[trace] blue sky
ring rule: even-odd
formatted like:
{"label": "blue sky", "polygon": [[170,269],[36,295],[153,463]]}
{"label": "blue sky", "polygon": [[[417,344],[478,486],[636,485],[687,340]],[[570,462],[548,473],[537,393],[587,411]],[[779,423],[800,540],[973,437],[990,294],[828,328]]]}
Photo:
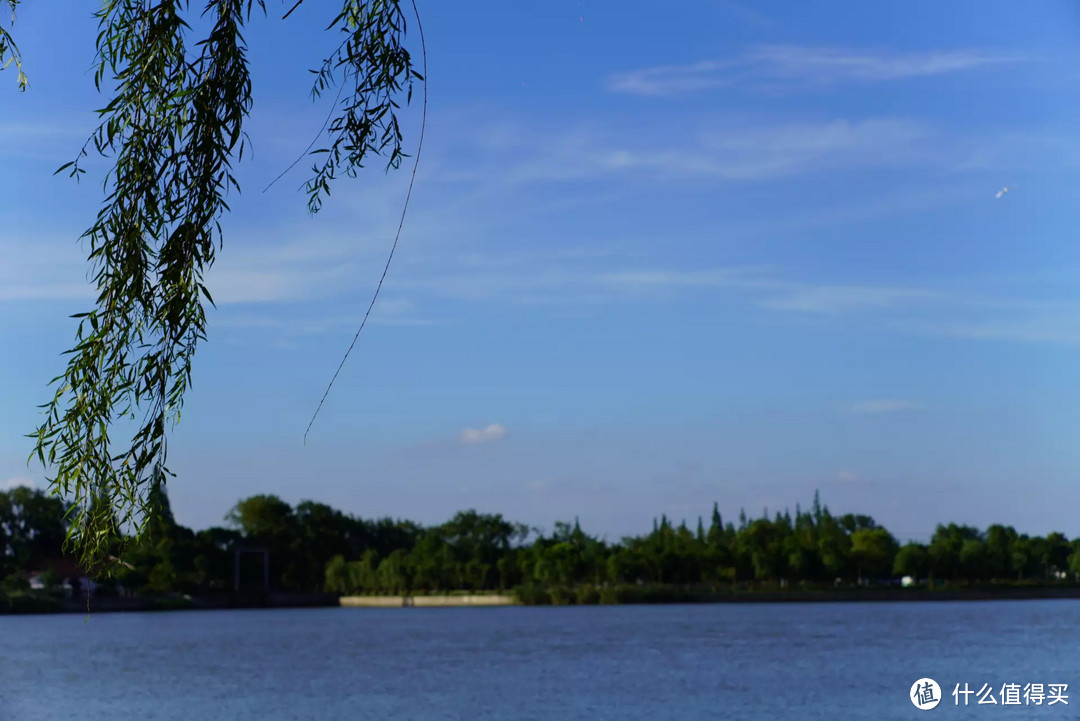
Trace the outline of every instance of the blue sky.
{"label": "blue sky", "polygon": [[[328,109],[308,99],[309,72],[333,39],[321,32],[330,12],[309,1],[283,24],[277,3],[248,29],[256,105],[247,127],[254,145],[209,285],[217,300],[181,424],[173,437],[171,498],[179,520],[197,528],[217,524],[236,499],[259,492],[316,499],[364,516],[389,515],[431,523],[469,506],[544,527],[577,514],[586,528],[613,538],[645,530],[660,513],[693,521],[717,500],[726,516],[807,505],[817,488],[833,510],[869,513],[904,539],[926,539],[937,522],[1009,523],[1026,532],[1080,534],[1080,446],[1074,442],[1080,421],[1080,209],[1080,14],[1068,3],[940,2],[880,3],[690,2],[676,4],[558,0],[541,3],[421,3],[430,65],[428,134],[401,246],[370,322],[303,446],[303,431],[367,305],[393,238],[408,173],[372,170],[336,187],[322,214],[306,215],[304,162],[266,193],[260,191],[306,147]],[[93,127],[93,19],[72,13],[58,19],[27,2],[15,24],[32,90],[17,94],[12,74],[0,79],[0,484],[42,483],[41,469],[27,465],[28,439],[75,328],[68,315],[86,309],[92,297],[77,239],[100,203],[100,182],[52,176]],[[408,110],[407,141],[415,144],[419,105]]]}

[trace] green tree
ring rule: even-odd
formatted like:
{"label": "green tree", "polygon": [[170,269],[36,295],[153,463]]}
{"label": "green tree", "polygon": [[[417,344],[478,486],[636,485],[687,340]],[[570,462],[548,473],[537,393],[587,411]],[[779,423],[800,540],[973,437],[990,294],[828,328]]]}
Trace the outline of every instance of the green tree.
{"label": "green tree", "polygon": [[930,558],[925,546],[917,543],[908,543],[901,547],[897,552],[892,569],[894,574],[912,577],[916,582],[928,575],[930,567]]}
{"label": "green tree", "polygon": [[947,525],[938,525],[931,539],[928,550],[931,560],[933,573],[938,577],[956,580],[966,576],[961,559],[961,553],[966,540],[982,540],[979,531],[972,527],[951,523]]}
{"label": "green tree", "polygon": [[348,566],[343,556],[337,555],[332,558],[327,564],[324,571],[324,589],[329,592],[343,593],[348,593],[353,590],[350,582]]}
{"label": "green tree", "polygon": [[30,588],[29,580],[20,572],[15,572],[6,576],[0,584],[0,591],[8,595],[12,595],[29,592]]}
{"label": "green tree", "polygon": [[961,544],[959,555],[960,574],[966,579],[983,579],[987,577],[988,573],[987,553],[984,541],[980,538],[965,538]]}
{"label": "green tree", "polygon": [[1066,537],[1058,532],[1052,532],[1045,537],[1042,549],[1042,564],[1047,575],[1054,576],[1058,573],[1068,572],[1069,568],[1068,558],[1071,552],[1071,547]]}
{"label": "green tree", "polygon": [[1071,551],[1067,561],[1069,570],[1073,577],[1074,582],[1080,581],[1080,540],[1074,540],[1071,545]]}
{"label": "green tree", "polygon": [[898,544],[890,533],[884,529],[879,527],[858,526],[851,536],[851,553],[860,578],[882,579],[891,574],[898,549]]}
{"label": "green tree", "polygon": [[46,592],[55,592],[61,587],[63,580],[60,574],[53,566],[49,566],[38,575],[38,580]]}
{"label": "green tree", "polygon": [[295,566],[294,573],[298,585],[303,588],[319,588],[322,571],[334,556],[343,556],[349,552],[349,535],[353,525],[352,519],[328,505],[311,501],[302,501],[297,505],[293,515],[296,535],[291,542],[292,561]]}
{"label": "green tree", "polygon": [[1006,578],[1012,576],[1012,558],[1013,546],[1018,536],[1014,528],[995,524],[987,529],[985,540],[987,570],[992,578]]}
{"label": "green tree", "polygon": [[840,526],[826,508],[822,511],[817,527],[818,545],[818,551],[827,580],[849,577],[851,562],[850,554],[851,550],[851,540],[844,528]]}
{"label": "green tree", "polygon": [[286,545],[294,538],[297,530],[297,523],[291,506],[275,495],[260,494],[239,501],[228,513],[225,518],[230,524],[239,529],[245,537],[266,542],[276,542]]}
{"label": "green tree", "polygon": [[[261,494],[240,500],[226,516],[226,521],[238,529],[246,540],[266,547],[269,553],[270,580],[272,586],[295,590],[302,588],[308,572],[299,563],[294,549],[299,535],[299,524],[291,506],[275,495]],[[325,561],[317,567],[324,568]]]}
{"label": "green tree", "polygon": [[0,553],[10,559],[15,568],[28,569],[45,561],[53,560],[61,556],[67,528],[67,515],[71,507],[65,502],[40,490],[21,486],[0,493],[0,532],[4,545]]}

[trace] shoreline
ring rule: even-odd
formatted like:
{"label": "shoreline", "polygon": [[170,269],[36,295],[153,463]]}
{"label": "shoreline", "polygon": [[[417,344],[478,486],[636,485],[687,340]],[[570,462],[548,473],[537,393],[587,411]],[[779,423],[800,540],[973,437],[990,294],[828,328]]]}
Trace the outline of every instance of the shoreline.
{"label": "shoreline", "polygon": [[[344,596],[306,593],[234,594],[189,598],[101,598],[91,599],[89,614],[101,613],[300,608],[475,608],[588,605],[609,606],[644,605],[822,603],[881,603],[899,602],[922,603],[969,601],[1063,600],[1080,599],[1080,586],[1057,587],[1056,586],[956,589],[864,589],[778,590],[720,592],[698,592],[679,589],[652,589],[632,598],[606,603],[547,602],[526,604],[512,594],[452,594]],[[17,607],[0,607],[0,615],[87,614],[86,599],[33,599]]]}
{"label": "shoreline", "polygon": [[511,595],[462,596],[343,596],[340,600],[341,607],[364,608],[542,606],[593,605],[609,606],[630,605],[739,604],[770,603],[834,603],[979,601],[1080,599],[1080,586],[1070,587],[1023,587],[992,589],[849,589],[713,592],[685,592],[678,589],[671,589],[667,598],[647,593],[636,599],[629,599],[613,603],[581,603],[565,602],[525,603]]}

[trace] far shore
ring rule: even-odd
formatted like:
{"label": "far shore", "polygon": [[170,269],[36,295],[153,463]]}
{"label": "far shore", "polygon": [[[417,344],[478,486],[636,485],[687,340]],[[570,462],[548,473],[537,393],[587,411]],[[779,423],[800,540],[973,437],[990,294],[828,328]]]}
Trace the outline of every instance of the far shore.
{"label": "far shore", "polygon": [[102,613],[201,610],[297,608],[436,608],[593,605],[628,605],[798,603],[926,602],[1048,600],[1080,599],[1080,586],[1008,586],[995,588],[941,589],[915,588],[873,588],[758,590],[715,592],[659,588],[643,589],[639,594],[623,596],[620,600],[578,603],[575,599],[560,595],[540,602],[524,603],[514,594],[456,592],[445,594],[340,596],[334,594],[292,593],[220,594],[212,597],[132,598],[91,598],[88,608],[86,599],[69,599],[28,598],[18,606],[0,607],[0,614]]}
{"label": "far shore", "polygon": [[386,595],[344,596],[339,600],[342,607],[358,608],[481,607],[523,605],[659,605],[695,603],[699,604],[750,603],[895,602],[975,601],[1080,599],[1080,587],[1005,587],[996,589],[962,589],[934,590],[922,588],[851,589],[742,591],[723,593],[680,593],[676,591],[668,598],[650,598],[646,595],[639,600],[630,600],[612,604],[540,603],[524,604],[512,595],[442,595],[390,596]]}

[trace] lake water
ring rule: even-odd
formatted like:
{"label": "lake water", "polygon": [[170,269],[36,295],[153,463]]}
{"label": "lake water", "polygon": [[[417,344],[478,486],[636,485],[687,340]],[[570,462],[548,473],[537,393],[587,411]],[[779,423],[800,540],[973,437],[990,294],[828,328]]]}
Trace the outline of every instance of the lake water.
{"label": "lake water", "polygon": [[[1074,719],[1080,710],[1080,601],[1022,601],[1014,602],[727,605],[453,609],[315,609],[116,614],[17,617],[0,616],[0,721],[87,719],[261,721],[360,719],[546,721],[756,719],[907,719],[928,717]],[[1068,684],[1068,704],[1003,706],[999,694],[1003,683]],[[910,686],[922,676],[936,679],[944,697],[936,709],[921,712],[909,700]],[[999,704],[956,706],[952,693],[957,682],[977,692],[987,683]]]}

